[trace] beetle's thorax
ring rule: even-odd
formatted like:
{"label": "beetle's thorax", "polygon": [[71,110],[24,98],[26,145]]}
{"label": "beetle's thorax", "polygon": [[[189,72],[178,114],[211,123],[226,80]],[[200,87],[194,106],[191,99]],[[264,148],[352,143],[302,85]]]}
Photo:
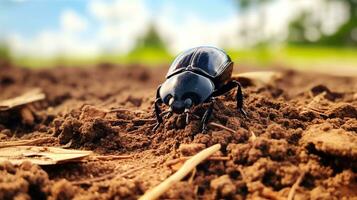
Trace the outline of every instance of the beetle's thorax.
{"label": "beetle's thorax", "polygon": [[207,100],[212,94],[214,90],[214,85],[212,81],[208,78],[190,71],[185,71],[175,75],[167,79],[162,85],[160,89],[160,96],[163,101],[166,105],[170,106],[173,112],[180,113],[184,112],[184,110],[190,108],[191,106],[199,104]]}

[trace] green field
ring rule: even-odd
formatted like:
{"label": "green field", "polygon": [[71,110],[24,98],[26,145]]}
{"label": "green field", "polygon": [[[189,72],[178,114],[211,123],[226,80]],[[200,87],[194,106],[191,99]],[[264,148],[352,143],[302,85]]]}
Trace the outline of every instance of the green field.
{"label": "green field", "polygon": [[[283,47],[264,47],[241,50],[231,50],[227,49],[228,53],[236,63],[240,64],[249,65],[260,67],[275,65],[284,66],[304,70],[310,69],[320,71],[337,71],[335,70],[344,71],[357,71],[357,48],[334,48],[320,47],[298,46],[285,46]],[[128,64],[140,64],[148,66],[156,66],[159,64],[166,64],[171,63],[175,56],[168,53],[162,50],[149,48],[143,48],[125,55],[119,55],[111,54],[101,55],[97,57],[59,57],[50,59],[29,57],[22,57],[13,58],[13,62],[18,66],[29,67],[70,66],[86,66],[104,62],[127,65]]]}

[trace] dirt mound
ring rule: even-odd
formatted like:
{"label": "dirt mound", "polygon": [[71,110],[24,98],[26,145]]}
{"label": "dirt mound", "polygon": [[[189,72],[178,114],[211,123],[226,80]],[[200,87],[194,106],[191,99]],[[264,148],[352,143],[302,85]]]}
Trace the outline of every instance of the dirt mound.
{"label": "dirt mound", "polygon": [[[156,88],[164,79],[166,68],[143,68],[136,66],[125,68],[106,64],[93,68],[60,68],[32,70],[17,68],[4,68],[0,74],[0,100],[17,96],[33,88],[40,88],[46,95],[46,99],[32,105],[33,120],[31,124],[27,123],[20,109],[0,113],[0,137],[2,141],[48,137],[58,138],[57,142],[45,145],[62,146],[79,149],[89,149],[100,155],[128,155],[132,157],[122,160],[107,160],[65,164],[59,166],[41,167],[27,163],[17,166],[6,163],[0,164],[0,199],[72,199],[136,199],[146,191],[159,183],[178,168],[166,165],[166,162],[184,156],[190,156],[205,148],[217,143],[222,144],[222,150],[216,155],[226,159],[206,161],[198,166],[195,174],[174,185],[162,198],[189,199],[203,198],[210,199],[254,199],[259,198],[285,199],[296,182],[301,179],[295,192],[295,199],[340,199],[344,197],[356,197],[357,161],[355,148],[357,128],[357,78],[327,76],[316,74],[304,74],[293,71],[282,71],[278,79],[255,84],[246,80],[244,89],[245,101],[245,110],[249,113],[246,120],[236,109],[235,90],[217,98],[208,132],[204,134],[200,132],[200,120],[209,104],[204,104],[194,107],[189,125],[185,126],[185,116],[176,115],[164,117],[164,122],[156,132],[152,131],[155,121],[153,110],[154,95]],[[91,179],[100,177],[108,177],[95,181]],[[163,110],[168,108],[162,105]]]}
{"label": "dirt mound", "polygon": [[21,165],[17,167],[13,166],[11,163],[5,162],[0,165],[1,174],[0,183],[0,199],[63,199],[69,199],[74,197],[76,188],[74,188],[68,181],[64,180],[56,182],[49,180],[47,173],[38,166],[30,163],[26,162]]}

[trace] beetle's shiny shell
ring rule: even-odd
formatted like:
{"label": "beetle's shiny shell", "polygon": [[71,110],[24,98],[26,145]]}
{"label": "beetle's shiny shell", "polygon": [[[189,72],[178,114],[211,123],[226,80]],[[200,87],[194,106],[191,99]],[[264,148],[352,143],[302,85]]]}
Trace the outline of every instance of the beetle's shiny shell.
{"label": "beetle's shiny shell", "polygon": [[229,56],[222,50],[215,47],[202,46],[200,47],[192,48],[178,55],[170,67],[166,77],[167,78],[180,73],[184,71],[189,70],[198,73],[207,77],[211,79],[215,84],[217,89],[218,88],[229,80],[232,74],[233,64]]}

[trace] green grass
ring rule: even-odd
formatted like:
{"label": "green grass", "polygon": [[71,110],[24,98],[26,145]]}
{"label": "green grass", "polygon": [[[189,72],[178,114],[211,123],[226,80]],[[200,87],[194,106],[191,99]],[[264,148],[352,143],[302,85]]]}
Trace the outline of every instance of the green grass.
{"label": "green grass", "polygon": [[130,53],[126,55],[118,55],[112,54],[102,55],[98,57],[97,61],[100,62],[107,62],[119,64],[141,64],[149,66],[153,66],[166,63],[170,63],[174,57],[175,56],[171,55],[165,51],[159,49],[153,48],[142,48]]}
{"label": "green grass", "polygon": [[319,47],[297,46],[285,46],[287,47],[263,48],[265,47],[248,50],[236,51],[237,50],[228,51],[232,58],[236,60],[252,61],[256,63],[262,63],[264,64],[279,61],[290,63],[298,62],[303,61],[309,62],[310,61],[326,62],[337,61],[348,61],[357,64],[357,48],[337,48]]}
{"label": "green grass", "polygon": [[[322,47],[300,46],[285,46],[283,47],[264,47],[241,50],[227,50],[228,53],[237,64],[241,64],[259,66],[269,66],[274,64],[278,64],[300,69],[317,68],[322,66],[326,68],[337,67],[335,68],[347,66],[357,68],[357,48],[332,48]],[[67,66],[80,66],[95,65],[96,63],[107,62],[119,64],[141,64],[149,66],[155,66],[159,64],[166,64],[171,63],[175,56],[171,55],[164,51],[153,48],[142,48],[125,55],[108,54],[95,57],[59,57],[51,59],[28,57],[18,58],[14,59],[14,63],[19,66],[32,67]]]}
{"label": "green grass", "polygon": [[12,59],[15,65],[17,66],[33,68],[41,67],[62,66],[66,67],[69,66],[92,66],[99,63],[106,63],[121,64],[125,65],[130,64],[141,64],[149,66],[153,66],[165,63],[170,63],[174,57],[166,52],[151,48],[147,48],[145,49],[139,49],[126,55],[109,54],[101,55],[94,57],[64,57],[60,56],[55,58],[27,57],[18,57]]}
{"label": "green grass", "polygon": [[266,48],[259,48],[248,50],[239,51],[235,50],[228,52],[236,63],[242,63],[246,65],[250,65],[264,67],[275,65],[282,66],[299,70],[307,70],[340,75],[357,75],[357,48],[335,48],[303,46],[284,46],[286,47]]}
{"label": "green grass", "polygon": [[15,66],[32,68],[44,67],[65,66],[79,66],[93,65],[93,63],[97,63],[97,58],[81,57],[76,57],[66,58],[68,57],[60,58],[52,58],[32,57],[20,57],[18,58],[13,58],[13,62]]}

